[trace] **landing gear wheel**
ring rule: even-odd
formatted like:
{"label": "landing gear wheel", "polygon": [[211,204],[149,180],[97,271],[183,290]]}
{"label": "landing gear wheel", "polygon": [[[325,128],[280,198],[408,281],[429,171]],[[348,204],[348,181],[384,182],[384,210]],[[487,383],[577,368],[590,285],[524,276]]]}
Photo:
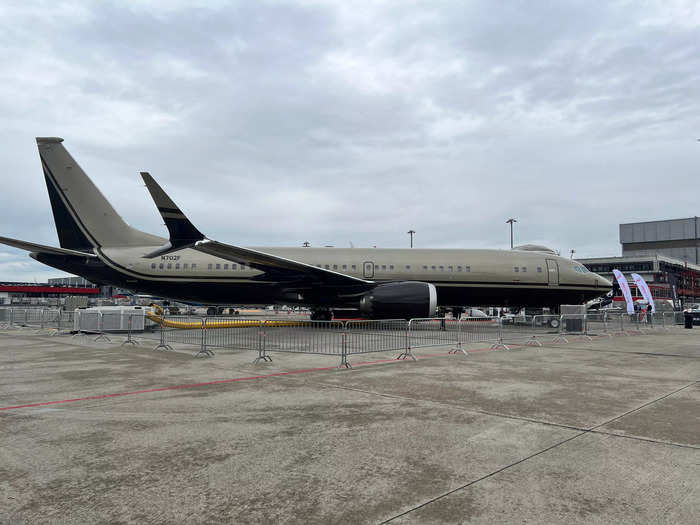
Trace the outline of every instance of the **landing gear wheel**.
{"label": "landing gear wheel", "polygon": [[549,326],[554,329],[558,328],[560,325],[560,320],[558,319],[551,319],[549,322]]}

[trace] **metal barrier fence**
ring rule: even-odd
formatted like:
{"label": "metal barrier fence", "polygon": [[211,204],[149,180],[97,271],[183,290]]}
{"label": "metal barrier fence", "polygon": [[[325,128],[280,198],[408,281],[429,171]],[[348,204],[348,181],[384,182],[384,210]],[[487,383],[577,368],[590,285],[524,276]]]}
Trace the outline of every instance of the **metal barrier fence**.
{"label": "metal barrier fence", "polygon": [[61,332],[70,331],[72,327],[74,312],[63,311],[58,309],[38,308],[0,308],[0,329],[7,330],[35,329],[37,333],[45,333],[51,335],[56,335]]}
{"label": "metal barrier fence", "polygon": [[173,344],[193,345],[199,349],[193,354],[198,357],[212,357],[215,349],[257,351],[255,362],[272,361],[271,352],[280,352],[340,356],[340,367],[350,367],[348,356],[377,352],[399,351],[398,359],[415,359],[414,349],[433,347],[448,347],[450,352],[468,355],[465,346],[472,344],[489,344],[491,349],[510,349],[510,344],[542,346],[544,340],[566,343],[572,337],[591,340],[593,336],[608,336],[650,333],[655,330],[667,330],[684,322],[682,312],[640,313],[629,315],[625,313],[593,312],[577,315],[544,315],[509,317],[463,317],[458,320],[438,318],[383,320],[315,321],[291,318],[261,319],[223,317],[165,316],[156,323],[144,319],[143,312],[78,310],[69,312],[54,309],[0,308],[0,329],[34,328],[39,333],[55,334],[73,332],[75,337],[94,337],[94,341],[110,342],[115,333],[127,336],[122,345],[137,344],[134,334],[141,338],[158,340],[154,350],[173,350]]}

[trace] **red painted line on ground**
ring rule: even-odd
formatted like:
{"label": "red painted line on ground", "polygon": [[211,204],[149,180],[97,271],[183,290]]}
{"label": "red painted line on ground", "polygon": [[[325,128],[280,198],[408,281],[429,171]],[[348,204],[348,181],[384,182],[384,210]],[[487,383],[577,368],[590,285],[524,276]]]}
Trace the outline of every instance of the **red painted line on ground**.
{"label": "red painted line on ground", "polygon": [[[97,395],[76,398],[24,404],[4,407],[0,407],[0,411],[3,411],[26,408],[31,408],[69,403],[104,399],[167,391],[200,387],[244,381],[250,381],[296,374],[333,370],[338,366],[330,366],[328,367],[322,367],[303,369],[252,376],[204,382],[131,391]],[[386,363],[399,363],[404,361],[392,358],[380,360],[359,362],[354,366],[365,366]],[[455,355],[448,353],[437,353],[435,354],[425,354],[421,356],[415,356],[419,359]],[[487,351],[493,350],[490,348],[477,349],[469,350],[467,353]]]}
{"label": "red painted line on ground", "polygon": [[335,369],[336,365],[329,367],[323,367],[280,372],[262,375],[212,381],[206,382],[147,389],[135,391],[89,396],[77,398],[35,403],[4,407],[0,407],[0,411],[24,408],[28,408],[61,404],[83,401],[95,400],[133,395],[183,389],[244,381],[257,380],[272,377]]}

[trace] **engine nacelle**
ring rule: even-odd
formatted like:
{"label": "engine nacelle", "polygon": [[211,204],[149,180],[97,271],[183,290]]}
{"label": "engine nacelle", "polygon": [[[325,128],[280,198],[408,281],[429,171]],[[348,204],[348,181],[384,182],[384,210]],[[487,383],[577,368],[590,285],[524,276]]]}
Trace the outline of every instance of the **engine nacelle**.
{"label": "engine nacelle", "polygon": [[430,283],[408,281],[380,284],[362,296],[360,302],[360,311],[364,317],[373,319],[422,318],[435,316],[437,302],[437,295],[435,286]]}

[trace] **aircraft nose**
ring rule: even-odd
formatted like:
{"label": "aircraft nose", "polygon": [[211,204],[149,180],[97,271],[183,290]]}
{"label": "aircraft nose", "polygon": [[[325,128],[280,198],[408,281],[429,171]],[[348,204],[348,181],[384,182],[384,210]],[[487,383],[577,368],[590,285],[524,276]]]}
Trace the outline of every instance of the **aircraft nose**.
{"label": "aircraft nose", "polygon": [[612,282],[606,278],[603,277],[597,274],[595,274],[595,278],[599,287],[604,288],[612,288]]}

